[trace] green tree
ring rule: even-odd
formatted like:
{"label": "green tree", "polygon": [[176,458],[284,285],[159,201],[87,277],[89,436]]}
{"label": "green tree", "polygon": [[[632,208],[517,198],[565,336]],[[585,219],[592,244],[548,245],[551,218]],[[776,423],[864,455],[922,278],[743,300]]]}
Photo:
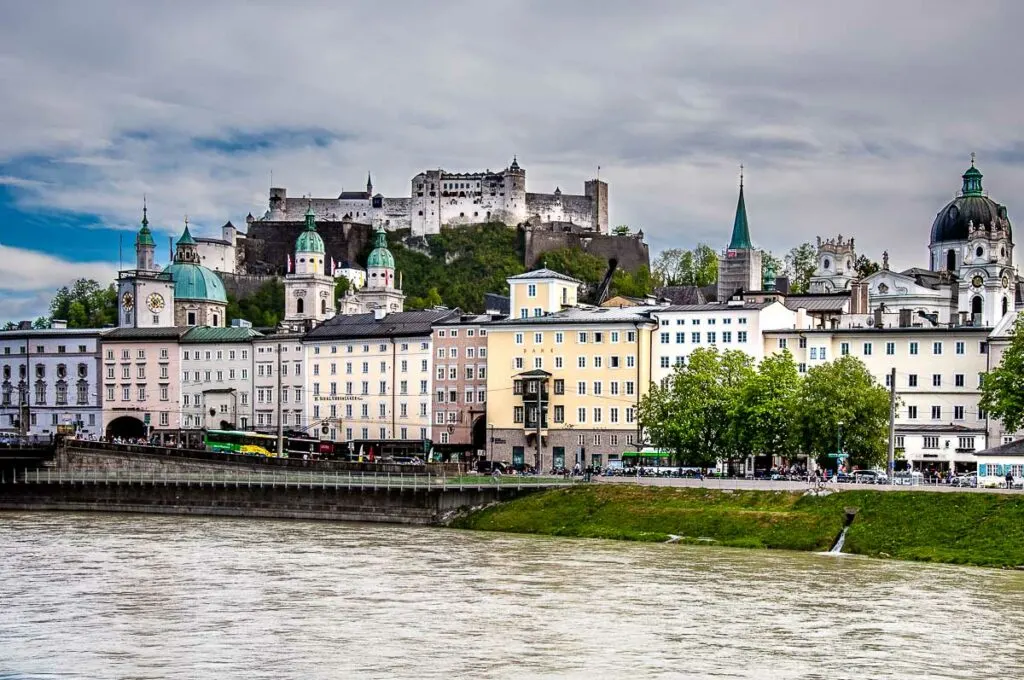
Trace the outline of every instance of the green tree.
{"label": "green tree", "polygon": [[613,228],[612,234],[618,236],[628,236],[632,234],[630,227],[624,224],[623,225],[619,225]]}
{"label": "green tree", "polygon": [[50,313],[43,327],[47,327],[52,319],[66,320],[70,328],[96,328],[118,324],[118,316],[116,287],[112,284],[104,288],[93,279],[77,279],[71,287],[64,286],[57,291],[50,305]]}
{"label": "green tree", "polygon": [[998,366],[987,373],[982,381],[980,407],[1002,422],[1004,431],[1008,433],[1015,432],[1024,427],[1024,315],[1018,315],[1011,332],[1009,345],[1005,348]]}
{"label": "green tree", "polygon": [[881,270],[881,266],[876,262],[871,260],[865,255],[859,255],[854,263],[854,267],[860,278],[864,278]]}
{"label": "green tree", "polygon": [[226,316],[229,322],[235,319],[244,319],[250,322],[255,326],[268,328],[277,326],[284,314],[285,299],[283,282],[278,277],[264,283],[254,294],[239,299],[229,292]]}
{"label": "green tree", "polygon": [[780,354],[769,355],[761,361],[755,374],[745,383],[739,402],[738,423],[746,453],[789,457],[798,450],[797,407],[801,384],[801,380],[792,356],[787,349]]}
{"label": "green tree", "polygon": [[806,242],[791,249],[785,257],[785,264],[784,273],[790,278],[790,293],[804,293],[808,291],[810,279],[817,267],[817,249],[812,243]]}
{"label": "green tree", "polygon": [[654,273],[664,285],[689,285],[704,286],[713,284],[717,281],[718,269],[718,255],[709,245],[701,243],[692,250],[673,248],[662,251],[655,260],[653,267]]}
{"label": "green tree", "polygon": [[442,305],[442,299],[437,287],[430,287],[424,297],[414,296],[407,298],[407,306],[409,310],[413,310],[430,309]]}
{"label": "green tree", "polygon": [[798,400],[799,436],[804,452],[816,458],[824,468],[836,463],[826,455],[835,451],[841,427],[842,449],[849,454],[851,464],[862,467],[872,467],[884,464],[886,458],[889,415],[889,391],[878,384],[862,362],[851,356],[844,356],[834,361],[811,368],[802,382]]}
{"label": "green tree", "polygon": [[603,280],[608,268],[608,262],[599,256],[588,253],[577,247],[565,247],[543,253],[542,258],[543,266],[552,270],[577,279],[588,285],[593,286],[600,284]]}
{"label": "green tree", "polygon": [[351,281],[346,277],[343,276],[336,279],[334,294],[335,300],[341,299],[343,297],[352,289]]}
{"label": "green tree", "polygon": [[657,284],[656,280],[646,266],[642,266],[635,272],[619,269],[613,274],[611,289],[612,295],[623,295],[629,297],[642,298],[652,294]]}

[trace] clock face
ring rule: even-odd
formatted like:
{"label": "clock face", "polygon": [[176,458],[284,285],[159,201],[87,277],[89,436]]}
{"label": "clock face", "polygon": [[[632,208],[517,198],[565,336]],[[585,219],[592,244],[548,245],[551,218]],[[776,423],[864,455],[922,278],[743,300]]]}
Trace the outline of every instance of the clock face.
{"label": "clock face", "polygon": [[165,305],[164,298],[158,293],[153,293],[147,297],[147,304],[149,309],[154,312],[158,312],[163,309]]}
{"label": "clock face", "polygon": [[979,275],[975,275],[972,280],[973,286],[977,287],[981,287],[984,282],[983,278]]}
{"label": "clock face", "polygon": [[1009,279],[1007,275],[1003,275],[1002,280],[1002,285],[1005,289],[1009,287]]}
{"label": "clock face", "polygon": [[130,292],[125,292],[122,297],[122,307],[127,311],[133,310],[134,305],[134,295]]}

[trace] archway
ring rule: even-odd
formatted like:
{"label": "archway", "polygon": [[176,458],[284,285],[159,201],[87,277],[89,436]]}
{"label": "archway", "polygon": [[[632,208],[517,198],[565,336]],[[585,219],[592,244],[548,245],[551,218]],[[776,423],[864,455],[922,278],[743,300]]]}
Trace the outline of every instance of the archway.
{"label": "archway", "polygon": [[480,415],[474,420],[472,426],[471,435],[472,443],[474,451],[487,450],[487,436],[486,419],[484,415]]}
{"label": "archway", "polygon": [[105,433],[108,438],[126,438],[130,439],[143,438],[146,436],[146,427],[144,423],[136,417],[127,415],[116,418],[107,425]]}
{"label": "archway", "polygon": [[972,300],[972,314],[981,314],[983,306],[983,298],[980,296],[975,296]]}
{"label": "archway", "polygon": [[946,269],[951,272],[956,271],[956,254],[955,250],[950,249],[947,253]]}
{"label": "archway", "polygon": [[304,314],[304,301],[301,297],[296,300],[296,308],[297,314]]}

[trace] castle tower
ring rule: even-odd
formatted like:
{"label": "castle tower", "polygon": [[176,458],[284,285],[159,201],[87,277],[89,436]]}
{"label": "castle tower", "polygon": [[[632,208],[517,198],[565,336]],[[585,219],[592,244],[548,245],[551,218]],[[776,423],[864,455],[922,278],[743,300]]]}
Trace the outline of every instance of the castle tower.
{"label": "castle tower", "polygon": [[724,256],[720,258],[719,263],[717,290],[717,302],[726,302],[739,291],[751,291],[760,289],[762,282],[761,252],[754,249],[751,243],[747,214],[745,205],[743,175],[741,166],[739,194],[731,239]]}
{"label": "castle tower", "polygon": [[335,282],[325,263],[326,252],[324,243],[316,228],[314,212],[311,205],[305,215],[305,229],[296,240],[294,256],[294,271],[286,274],[284,283],[285,291],[285,314],[284,319],[285,323],[306,322],[319,323],[334,316],[336,310],[334,296]]}
{"label": "castle tower", "polygon": [[599,233],[609,233],[608,200],[608,184],[600,179],[593,179],[584,183],[585,195],[591,199],[591,218],[594,230]]}
{"label": "castle tower", "polygon": [[850,290],[853,281],[857,278],[856,263],[857,258],[854,247],[854,238],[846,240],[840,235],[835,239],[825,239],[817,238],[817,268],[810,278],[808,292],[818,294],[827,294]]}

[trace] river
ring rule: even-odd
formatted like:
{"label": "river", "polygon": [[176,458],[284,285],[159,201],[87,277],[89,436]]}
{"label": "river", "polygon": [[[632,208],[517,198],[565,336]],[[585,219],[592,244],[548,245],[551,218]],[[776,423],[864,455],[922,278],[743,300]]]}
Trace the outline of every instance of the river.
{"label": "river", "polygon": [[380,525],[100,514],[0,513],[0,678],[503,678],[507,677],[866,678],[969,678],[1024,677],[1024,573],[807,554],[474,533],[440,529]]}

